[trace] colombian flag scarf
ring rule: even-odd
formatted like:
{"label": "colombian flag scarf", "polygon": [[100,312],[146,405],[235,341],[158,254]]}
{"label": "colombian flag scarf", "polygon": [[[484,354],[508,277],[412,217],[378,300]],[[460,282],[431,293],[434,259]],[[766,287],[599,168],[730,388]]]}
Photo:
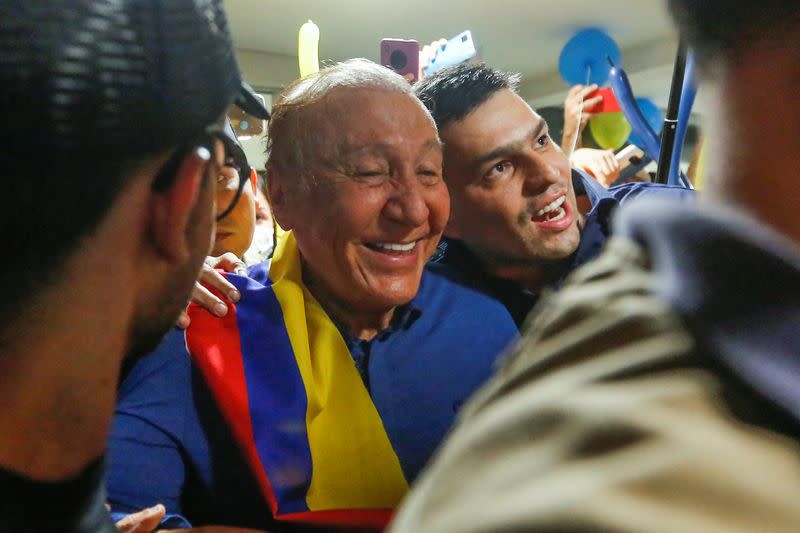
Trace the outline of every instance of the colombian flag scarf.
{"label": "colombian flag scarf", "polygon": [[221,319],[196,306],[190,306],[191,325],[186,334],[187,347],[215,397],[258,482],[275,519],[335,526],[381,529],[388,523],[393,509],[409,488],[400,463],[339,330],[302,282],[300,257],[293,234],[287,231],[279,240],[266,284],[254,280],[236,276],[227,277],[241,292],[242,300]]}

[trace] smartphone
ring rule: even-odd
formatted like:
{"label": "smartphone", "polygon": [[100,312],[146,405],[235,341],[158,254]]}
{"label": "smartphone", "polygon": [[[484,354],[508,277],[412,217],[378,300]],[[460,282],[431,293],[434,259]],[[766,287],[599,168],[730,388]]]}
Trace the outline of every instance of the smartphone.
{"label": "smartphone", "polygon": [[407,78],[412,83],[417,81],[419,76],[419,43],[415,40],[409,40],[385,38],[381,40],[380,46],[381,58],[381,64],[393,70]]}
{"label": "smartphone", "polygon": [[643,150],[636,145],[630,144],[615,155],[616,158],[620,165],[621,169],[624,169],[632,164],[636,164],[643,159],[645,155]]}
{"label": "smartphone", "polygon": [[470,31],[466,30],[448,41],[445,45],[440,48],[429,64],[424,70],[425,75],[430,75],[443,68],[456,65],[466,61],[475,56],[477,52]]}

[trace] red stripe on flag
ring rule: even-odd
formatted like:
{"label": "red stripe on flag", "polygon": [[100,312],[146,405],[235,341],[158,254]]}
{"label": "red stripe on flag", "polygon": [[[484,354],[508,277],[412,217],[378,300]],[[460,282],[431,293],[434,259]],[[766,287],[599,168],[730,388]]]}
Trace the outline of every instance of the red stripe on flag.
{"label": "red stripe on flag", "polygon": [[[193,303],[187,310],[192,323],[186,333],[187,346],[196,364],[203,374],[215,398],[222,413],[232,430],[250,466],[274,516],[277,508],[276,498],[257,450],[250,418],[248,398],[235,306],[228,304],[228,313],[221,319]],[[225,298],[217,291],[208,287],[213,292],[224,302]]]}
{"label": "red stripe on flag", "polygon": [[277,518],[282,521],[315,525],[321,525],[366,531],[382,531],[392,519],[395,511],[391,509],[359,509],[343,510],[323,510],[281,515]]}

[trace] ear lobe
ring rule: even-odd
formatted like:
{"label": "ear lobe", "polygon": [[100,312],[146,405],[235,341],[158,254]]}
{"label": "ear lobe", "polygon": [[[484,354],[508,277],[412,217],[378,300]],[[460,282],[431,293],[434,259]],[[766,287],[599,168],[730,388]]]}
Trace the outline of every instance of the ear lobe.
{"label": "ear lobe", "polygon": [[206,148],[198,148],[182,161],[173,183],[163,192],[152,191],[150,230],[153,244],[159,255],[169,262],[181,263],[187,260],[191,252],[187,237],[187,227],[193,212],[197,205],[210,156]]}

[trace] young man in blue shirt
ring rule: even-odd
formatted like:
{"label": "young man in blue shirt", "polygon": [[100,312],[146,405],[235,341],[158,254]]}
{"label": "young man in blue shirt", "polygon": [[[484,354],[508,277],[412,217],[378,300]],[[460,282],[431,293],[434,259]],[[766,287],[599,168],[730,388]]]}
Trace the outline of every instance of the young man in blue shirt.
{"label": "young man in blue shirt", "polygon": [[610,233],[611,216],[618,205],[634,197],[652,194],[690,196],[691,190],[650,184],[629,184],[607,190],[582,172],[571,168],[568,158],[550,136],[547,123],[516,92],[518,76],[499,71],[482,64],[465,64],[440,71],[415,85],[415,93],[429,109],[437,124],[444,148],[444,174],[451,196],[451,216],[436,261],[451,265],[488,289],[490,293],[504,303],[518,325],[522,323],[544,288],[558,288],[571,271],[597,256]]}

